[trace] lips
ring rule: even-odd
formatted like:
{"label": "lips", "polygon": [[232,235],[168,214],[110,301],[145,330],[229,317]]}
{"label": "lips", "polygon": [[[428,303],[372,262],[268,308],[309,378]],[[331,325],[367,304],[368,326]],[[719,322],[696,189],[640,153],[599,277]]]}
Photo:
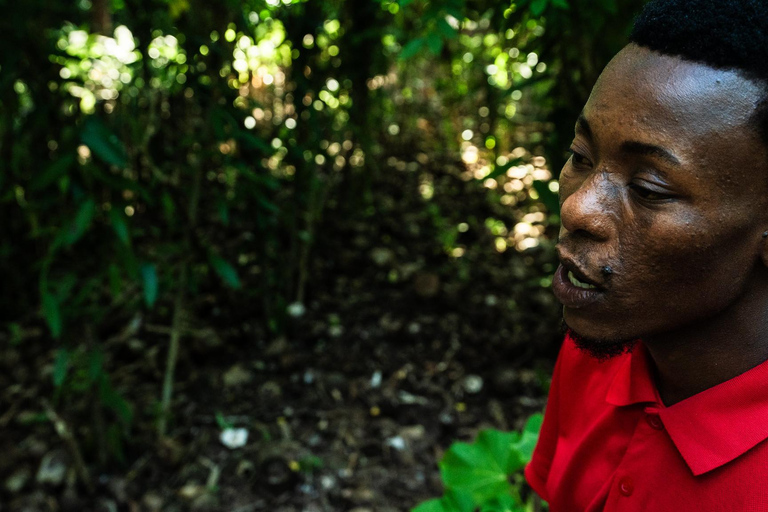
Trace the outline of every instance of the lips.
{"label": "lips", "polygon": [[553,291],[556,297],[564,306],[572,308],[583,308],[599,300],[605,294],[605,288],[599,283],[587,277],[583,271],[569,258],[561,257],[562,262],[555,273],[553,281]]}

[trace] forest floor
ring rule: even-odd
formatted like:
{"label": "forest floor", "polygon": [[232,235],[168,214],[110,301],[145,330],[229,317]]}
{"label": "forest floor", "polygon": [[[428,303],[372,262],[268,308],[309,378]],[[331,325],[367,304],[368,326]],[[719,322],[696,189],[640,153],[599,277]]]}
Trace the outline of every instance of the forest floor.
{"label": "forest floor", "polygon": [[[0,511],[211,511],[244,512],[404,511],[442,492],[437,461],[454,440],[470,440],[482,428],[519,429],[530,414],[543,410],[559,330],[557,308],[547,289],[531,284],[526,272],[535,274],[552,254],[544,249],[498,252],[483,222],[490,216],[514,225],[518,214],[494,201],[489,191],[476,182],[461,178],[461,165],[432,163],[429,177],[435,193],[429,202],[418,192],[425,175],[411,162],[392,157],[375,183],[374,208],[367,216],[347,217],[330,204],[316,235],[305,303],[282,336],[268,337],[255,321],[233,321],[218,297],[201,297],[191,312],[176,375],[173,418],[166,438],[158,442],[153,419],[163,377],[169,318],[132,317],[104,343],[113,386],[134,405],[134,420],[122,462],[94,460],[98,442],[90,414],[95,396],[86,393],[55,396],[51,382],[54,351],[45,341],[42,324],[25,326],[27,337],[17,346],[0,340]],[[467,247],[463,257],[450,257],[440,241],[442,225],[462,220],[468,224],[459,241]],[[219,437],[226,426],[245,429],[249,435],[243,447],[228,448]],[[93,489],[89,494],[73,454],[82,452]]]}

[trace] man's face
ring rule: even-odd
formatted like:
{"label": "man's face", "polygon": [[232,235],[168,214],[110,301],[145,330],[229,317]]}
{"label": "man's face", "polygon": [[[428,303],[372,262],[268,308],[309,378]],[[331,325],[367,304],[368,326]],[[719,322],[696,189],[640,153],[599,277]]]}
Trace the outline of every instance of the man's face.
{"label": "man's face", "polygon": [[[564,307],[564,320],[578,335],[599,340],[625,340],[675,331],[729,311],[757,293],[765,293],[765,267],[761,259],[764,231],[768,229],[768,162],[764,145],[751,119],[762,93],[761,86],[734,72],[712,68],[630,45],[615,57],[596,84],[576,126],[572,157],[566,164],[560,177],[561,227],[558,249],[562,264],[556,273],[553,288]],[[597,287],[588,290],[571,283],[568,273]]]}

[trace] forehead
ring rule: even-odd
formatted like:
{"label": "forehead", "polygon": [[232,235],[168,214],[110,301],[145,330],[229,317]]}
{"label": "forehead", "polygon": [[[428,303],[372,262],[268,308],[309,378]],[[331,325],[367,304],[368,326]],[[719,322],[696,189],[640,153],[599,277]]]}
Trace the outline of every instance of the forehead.
{"label": "forehead", "polygon": [[[632,44],[624,48],[608,65],[597,82],[583,111],[583,116],[591,129],[589,134],[599,154],[622,156],[621,148],[635,142],[662,148],[675,157],[681,164],[675,172],[678,178],[690,182],[705,178],[723,192],[736,192],[747,183],[763,182],[763,187],[751,187],[763,191],[768,184],[768,152],[754,120],[756,111],[764,95],[764,85],[746,78],[733,70],[724,70],[662,54]],[[577,125],[577,133],[585,132]]]}
{"label": "forehead", "polygon": [[639,131],[638,135],[655,138],[657,143],[665,141],[678,147],[694,144],[702,137],[706,138],[714,133],[722,137],[748,137],[750,142],[760,143],[760,136],[752,122],[757,107],[763,95],[764,86],[745,78],[739,72],[712,68],[703,64],[687,61],[677,57],[664,55],[632,44],[626,47],[609,63],[595,86],[583,112],[591,124],[610,122],[612,131],[618,128],[628,131]]}

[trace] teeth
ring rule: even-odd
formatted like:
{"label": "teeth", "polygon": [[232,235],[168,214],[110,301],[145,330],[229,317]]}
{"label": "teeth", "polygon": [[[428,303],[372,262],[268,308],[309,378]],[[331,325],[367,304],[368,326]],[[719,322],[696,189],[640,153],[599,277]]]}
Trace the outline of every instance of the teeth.
{"label": "teeth", "polygon": [[597,288],[593,285],[579,281],[574,275],[571,271],[568,271],[568,278],[571,283],[575,286],[584,289],[594,289]]}

